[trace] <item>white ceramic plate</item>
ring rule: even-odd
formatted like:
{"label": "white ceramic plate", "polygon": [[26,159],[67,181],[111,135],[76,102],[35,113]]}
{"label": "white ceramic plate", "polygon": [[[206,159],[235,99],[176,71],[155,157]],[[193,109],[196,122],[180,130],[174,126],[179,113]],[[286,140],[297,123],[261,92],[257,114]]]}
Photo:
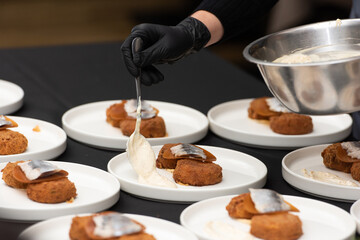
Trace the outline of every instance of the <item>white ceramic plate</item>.
{"label": "white ceramic plate", "polygon": [[360,234],[360,200],[357,200],[357,201],[353,203],[350,209],[350,213],[353,217],[355,220],[357,228],[357,233]]}
{"label": "white ceramic plate", "polygon": [[[47,204],[35,202],[29,199],[26,194],[26,190],[16,189],[12,188],[5,184],[3,180],[0,181],[0,219],[8,220],[29,221],[33,221],[42,220],[54,217],[73,214],[93,212],[105,210],[113,205],[118,201],[120,192],[120,185],[117,179],[107,172],[93,167],[74,163],[55,161],[51,162],[69,173],[68,178],[74,183],[77,190],[77,196],[72,203],[67,203]],[[6,165],[6,163],[0,163],[0,169],[3,169]],[[0,173],[0,180],[3,174]]]}
{"label": "white ceramic plate", "polygon": [[[86,144],[96,147],[115,150],[119,150],[126,149],[126,145],[128,137],[123,135],[120,129],[112,126],[106,122],[106,109],[112,104],[121,102],[121,100],[114,100],[110,101],[106,101],[91,103],[79,106],[69,110],[63,115],[62,120],[63,128],[69,137]],[[166,127],[168,136],[159,138],[148,138],[150,145],[159,145],[171,142],[193,143],[203,138],[206,134],[208,130],[208,121],[205,115],[194,109],[184,106],[176,104],[157,101],[147,101],[153,106],[159,110],[159,116],[163,117]]]}
{"label": "white ceramic plate", "polygon": [[[141,223],[146,227],[146,232],[153,235],[157,240],[198,240],[198,238],[191,232],[180,225],[169,221],[153,217],[146,216],[142,215],[130,214],[124,214],[124,215]],[[69,232],[71,224],[72,219],[75,215],[68,215],[70,216],[65,216],[51,219],[38,223],[24,230],[19,236],[19,240],[69,240]]]}
{"label": "white ceramic plate", "polygon": [[[305,192],[322,197],[340,201],[351,202],[358,200],[360,197],[360,184],[352,178],[350,174],[326,168],[323,163],[323,159],[321,156],[321,152],[329,145],[323,144],[325,145],[320,145],[302,148],[289,153],[282,159],[282,173],[283,177],[289,184],[298,189]],[[331,173],[343,178],[343,179],[350,180],[359,185],[359,187],[345,186],[321,182],[303,176],[302,169],[317,171],[322,171]]]}
{"label": "white ceramic plate", "polygon": [[[342,209],[330,204],[311,199],[285,195],[284,199],[292,204],[301,211],[298,213],[293,213],[294,215],[298,215],[302,222],[303,235],[298,240],[329,239],[354,239],[355,235],[355,223],[351,215]],[[224,196],[202,201],[189,206],[180,214],[180,221],[183,226],[196,234],[200,240],[216,240],[207,234],[204,230],[205,225],[210,221],[219,221],[229,224],[235,228],[248,232],[251,229],[249,225],[233,219],[229,217],[225,207],[235,195],[231,196]]]}
{"label": "white ceramic plate", "polygon": [[284,135],[275,133],[270,129],[269,124],[264,121],[253,120],[248,117],[248,109],[250,102],[254,99],[244,99],[242,100],[236,100],[220,104],[210,109],[207,115],[210,123],[210,129],[216,134],[222,137],[238,143],[265,148],[290,149],[307,146],[326,143],[336,142],[345,138],[351,133],[352,119],[348,114],[329,116],[311,116],[313,121],[313,132],[308,134],[300,135]]}
{"label": "white ceramic plate", "polygon": [[[16,161],[21,160],[34,160],[38,159],[43,160],[47,160],[54,159],[65,151],[66,147],[66,133],[59,127],[51,123],[36,119],[21,117],[7,116],[17,122],[18,127],[9,129],[22,133],[28,140],[28,146],[25,152],[20,154],[6,155],[0,155],[0,162]],[[39,126],[40,132],[33,131],[33,127]]]}
{"label": "white ceramic plate", "polygon": [[23,104],[24,92],[22,88],[15,84],[7,81],[1,80],[0,81],[0,114],[9,114],[14,112],[21,108]]}
{"label": "white ceramic plate", "polygon": [[[267,170],[266,166],[259,160],[249,155],[237,151],[216,147],[198,145],[215,155],[217,160],[214,162],[222,167],[223,178],[222,182],[214,185],[198,187],[194,186],[186,186],[177,184],[177,188],[169,188],[152,186],[138,183],[137,175],[130,164],[126,153],[119,154],[109,161],[108,166],[108,171],[116,176],[119,180],[122,186],[122,190],[140,197],[163,201],[178,202],[193,202],[217,196],[247,192],[249,187],[258,188],[264,186],[266,182]],[[157,169],[159,173],[174,182],[173,178],[171,173],[163,169]],[[153,146],[156,157],[162,146]]]}

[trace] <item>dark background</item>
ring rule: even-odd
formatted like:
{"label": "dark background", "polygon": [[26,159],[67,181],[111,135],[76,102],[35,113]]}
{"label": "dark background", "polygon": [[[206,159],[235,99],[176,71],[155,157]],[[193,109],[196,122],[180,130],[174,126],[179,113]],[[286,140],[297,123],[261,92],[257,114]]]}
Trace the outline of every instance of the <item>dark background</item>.
{"label": "dark background", "polygon": [[[191,13],[200,1],[194,0],[83,0],[0,0],[0,48],[27,47],[72,44],[81,44],[118,41],[122,42],[129,33],[132,27],[139,23],[146,22],[175,25]],[[235,39],[210,48],[214,53],[231,62],[252,74],[257,75],[258,71],[254,65],[247,62],[242,56],[242,49],[253,40],[270,33],[296,26],[314,22],[348,18],[351,6],[351,0],[279,0],[276,6],[265,16],[260,16],[260,23],[246,34],[242,35]]]}

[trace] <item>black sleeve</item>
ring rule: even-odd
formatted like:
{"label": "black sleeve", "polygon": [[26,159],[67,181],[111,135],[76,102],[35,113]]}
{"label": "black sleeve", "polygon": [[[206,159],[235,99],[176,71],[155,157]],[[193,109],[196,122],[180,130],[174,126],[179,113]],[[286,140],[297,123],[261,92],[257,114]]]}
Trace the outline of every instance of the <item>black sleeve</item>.
{"label": "black sleeve", "polygon": [[244,32],[254,26],[275,4],[278,0],[203,0],[194,11],[203,10],[213,13],[221,22],[224,28],[224,35],[222,41],[236,36]]}

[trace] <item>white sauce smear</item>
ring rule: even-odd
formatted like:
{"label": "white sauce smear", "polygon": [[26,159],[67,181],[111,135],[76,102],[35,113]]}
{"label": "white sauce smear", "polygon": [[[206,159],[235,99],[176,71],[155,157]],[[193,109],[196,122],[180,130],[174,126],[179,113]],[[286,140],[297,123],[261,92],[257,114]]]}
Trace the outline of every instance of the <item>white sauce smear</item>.
{"label": "white sauce smear", "polygon": [[138,175],[138,181],[139,183],[151,185],[163,187],[176,188],[176,184],[165,177],[159,174],[156,169],[156,157],[154,152],[150,144],[143,135],[140,134],[140,126],[141,120],[140,116],[141,106],[141,102],[137,109],[137,117],[135,130],[128,140],[126,152],[127,150],[128,157],[133,168]]}

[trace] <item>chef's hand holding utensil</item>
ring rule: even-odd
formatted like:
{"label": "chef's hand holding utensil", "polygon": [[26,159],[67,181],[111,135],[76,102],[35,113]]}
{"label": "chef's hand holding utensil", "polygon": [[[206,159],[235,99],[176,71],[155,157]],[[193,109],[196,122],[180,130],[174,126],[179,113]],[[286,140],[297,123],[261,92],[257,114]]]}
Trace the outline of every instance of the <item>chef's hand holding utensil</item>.
{"label": "chef's hand holding utensil", "polygon": [[[141,71],[141,83],[148,86],[161,81],[165,78],[163,75],[153,64],[169,63],[173,63],[192,53],[196,52],[203,48],[210,39],[210,33],[204,24],[195,18],[189,17],[175,26],[169,26],[145,23],[136,26],[132,29],[131,33],[121,46],[121,48],[126,66],[131,75],[137,78],[140,74],[139,68]],[[136,37],[140,37],[143,42],[141,49],[133,54],[132,51],[132,42]]]}

